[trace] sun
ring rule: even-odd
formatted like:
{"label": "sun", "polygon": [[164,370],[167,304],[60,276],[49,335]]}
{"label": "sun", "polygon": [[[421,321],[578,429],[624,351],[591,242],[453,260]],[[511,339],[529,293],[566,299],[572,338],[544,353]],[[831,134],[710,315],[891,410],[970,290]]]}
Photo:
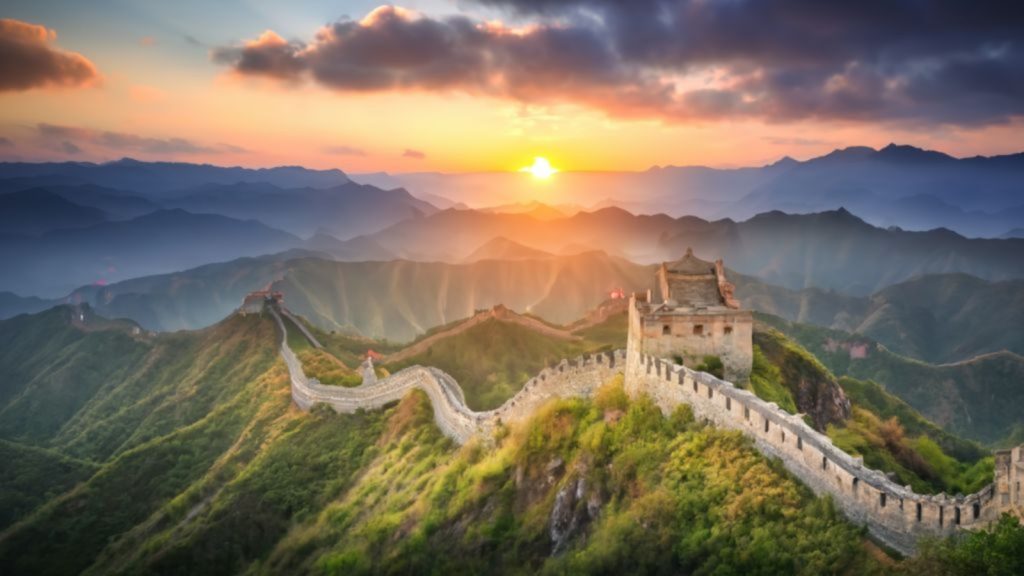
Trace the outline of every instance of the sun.
{"label": "sun", "polygon": [[554,174],[558,172],[558,170],[554,168],[546,158],[540,157],[535,157],[532,165],[520,169],[521,172],[528,172],[538,179],[548,179]]}

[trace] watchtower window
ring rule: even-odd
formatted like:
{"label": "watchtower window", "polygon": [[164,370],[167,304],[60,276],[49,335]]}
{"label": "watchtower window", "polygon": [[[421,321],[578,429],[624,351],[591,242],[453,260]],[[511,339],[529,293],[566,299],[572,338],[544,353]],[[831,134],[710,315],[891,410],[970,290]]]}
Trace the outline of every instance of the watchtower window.
{"label": "watchtower window", "polygon": [[827,457],[822,456],[822,470],[827,470],[828,464]]}
{"label": "watchtower window", "polygon": [[954,524],[956,525],[960,525],[961,521],[961,512],[959,507],[956,507],[954,511]]}
{"label": "watchtower window", "polygon": [[698,391],[698,384],[696,380],[693,380],[693,389],[694,393],[697,393]]}
{"label": "watchtower window", "polygon": [[854,477],[852,481],[852,488],[854,493],[856,493],[859,486],[859,478]]}
{"label": "watchtower window", "polygon": [[973,509],[973,519],[978,519],[980,515],[980,504],[977,502],[975,502],[972,507]]}
{"label": "watchtower window", "polygon": [[939,525],[941,528],[944,524],[944,507],[940,506],[939,509]]}
{"label": "watchtower window", "polygon": [[693,335],[697,335],[699,336],[703,335],[704,331],[704,329],[703,325],[698,324],[693,326],[693,330],[692,331]]}
{"label": "watchtower window", "polygon": [[662,334],[665,335],[670,335],[671,333],[671,326],[668,324],[664,324],[662,328]]}
{"label": "watchtower window", "polygon": [[881,508],[882,508],[886,507],[887,497],[886,493],[882,492],[884,493],[880,493],[879,503]]}
{"label": "watchtower window", "polygon": [[785,430],[780,430],[780,435],[782,443],[785,443],[786,439],[786,435]]}
{"label": "watchtower window", "polygon": [[919,523],[922,519],[922,505],[920,502],[916,503],[916,519]]}
{"label": "watchtower window", "polygon": [[733,332],[733,327],[731,326],[726,326],[724,329],[724,334],[727,335],[731,335]]}
{"label": "watchtower window", "polygon": [[748,407],[744,407],[744,418],[749,421],[750,417],[750,411]]}
{"label": "watchtower window", "polygon": [[713,398],[713,389],[710,387],[708,387],[708,397],[709,399]]}
{"label": "watchtower window", "polygon": [[726,401],[725,403],[727,411],[731,411],[731,398],[727,397],[726,396]]}
{"label": "watchtower window", "polygon": [[799,437],[798,435],[797,442],[797,448],[802,451],[803,445],[802,437]]}
{"label": "watchtower window", "polygon": [[766,418],[765,417],[764,424],[764,432],[767,433],[769,432],[769,428],[770,424],[768,419]]}

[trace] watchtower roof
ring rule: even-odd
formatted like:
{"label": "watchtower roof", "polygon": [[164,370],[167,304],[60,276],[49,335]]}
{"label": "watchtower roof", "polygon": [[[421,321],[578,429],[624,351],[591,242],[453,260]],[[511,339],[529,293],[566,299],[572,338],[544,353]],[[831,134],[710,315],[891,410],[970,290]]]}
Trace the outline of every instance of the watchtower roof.
{"label": "watchtower roof", "polygon": [[731,309],[739,309],[739,302],[733,297],[734,287],[725,277],[724,265],[720,259],[713,263],[694,256],[692,249],[688,248],[684,256],[676,261],[663,263],[657,273],[663,303],[672,309],[707,309],[724,307]]}
{"label": "watchtower roof", "polygon": [[701,259],[697,257],[693,254],[692,248],[688,248],[686,254],[677,261],[666,264],[667,272],[686,275],[715,275],[716,271],[715,264]]}

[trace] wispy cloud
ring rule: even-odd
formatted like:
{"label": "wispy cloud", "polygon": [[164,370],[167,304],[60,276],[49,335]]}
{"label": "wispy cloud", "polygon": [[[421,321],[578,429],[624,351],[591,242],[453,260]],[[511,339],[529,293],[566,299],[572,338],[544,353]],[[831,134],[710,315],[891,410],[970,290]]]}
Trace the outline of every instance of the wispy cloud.
{"label": "wispy cloud", "polygon": [[402,154],[402,157],[407,158],[419,160],[425,159],[427,155],[423,152],[418,150],[412,149],[405,149]]}

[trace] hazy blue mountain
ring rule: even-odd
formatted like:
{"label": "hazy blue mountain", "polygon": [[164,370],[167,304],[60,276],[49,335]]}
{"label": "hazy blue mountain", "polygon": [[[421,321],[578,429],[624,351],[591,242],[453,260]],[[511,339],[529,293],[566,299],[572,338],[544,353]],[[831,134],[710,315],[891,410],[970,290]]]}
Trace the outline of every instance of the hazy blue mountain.
{"label": "hazy blue mountain", "polygon": [[144,162],[128,158],[117,161],[99,164],[79,162],[43,163],[0,163],[0,179],[20,179],[19,185],[34,181],[39,185],[54,184],[75,184],[90,183],[106,187],[142,193],[147,196],[158,196],[207,184],[264,183],[286,188],[304,187],[325,188],[347,184],[348,178],[339,170],[314,170],[296,166],[254,169],[173,162]]}
{"label": "hazy blue mountain", "polygon": [[93,207],[104,211],[110,219],[129,219],[162,209],[161,205],[143,197],[127,192],[90,184],[79,185],[48,185],[44,189],[77,204]]}
{"label": "hazy blue mountain", "polygon": [[709,221],[694,217],[637,216],[615,207],[553,220],[538,220],[526,214],[491,214],[474,211],[446,210],[428,217],[407,221],[367,237],[402,259],[457,262],[465,259],[473,250],[498,236],[533,249],[560,254],[566,246],[584,246],[645,264],[676,259],[690,247],[705,258],[723,257],[730,268],[791,289],[818,287],[866,296],[884,287],[922,274],[964,272],[992,281],[1024,277],[1024,240],[969,239],[947,230],[919,232],[877,228],[844,210],[794,216],[780,212],[764,213],[743,222],[728,220]]}
{"label": "hazy blue mountain", "polygon": [[63,228],[77,228],[89,226],[106,221],[108,216],[102,211],[96,208],[81,205],[67,200],[44,189],[30,189],[21,191],[0,194],[0,229],[6,235],[19,235],[34,236],[53,230]]}
{"label": "hazy blue mountain", "polygon": [[989,282],[964,274],[941,274],[920,276],[885,288],[868,297],[856,297],[815,288],[796,291],[768,284],[749,277],[737,277],[737,294],[745,306],[793,321],[830,328],[868,337],[883,344],[893,352],[932,363],[946,363],[963,361],[982,355],[1006,350],[1024,356],[1024,333],[1019,328],[1024,322],[1024,280]]}
{"label": "hazy blue mountain", "polygon": [[946,228],[971,237],[994,237],[1011,228],[1024,226],[1024,154],[958,159],[940,152],[892,144],[879,150],[863,146],[849,147],[801,162],[787,157],[766,166],[718,169],[699,166],[654,167],[643,172],[565,172],[544,183],[532,182],[529,175],[514,173],[445,174],[431,173],[353,175],[357,181],[384,186],[404,186],[417,196],[440,196],[478,208],[495,203],[521,203],[525,194],[552,203],[573,203],[593,209],[615,206],[640,214],[693,215],[708,219],[745,220],[757,214],[777,210],[792,213],[808,213],[847,208],[869,222],[882,227],[896,226],[912,230]]}
{"label": "hazy blue mountain", "polygon": [[130,278],[191,268],[201,264],[245,256],[278,252],[302,244],[299,238],[255,221],[242,221],[218,215],[199,215],[180,210],[161,210],[127,221],[106,222],[83,228],[54,230],[37,237],[0,237],[0,255],[5,263],[5,273],[0,279],[0,290],[45,297],[59,297],[84,284],[102,284]]}
{"label": "hazy blue mountain", "polygon": [[404,220],[434,213],[438,209],[427,202],[415,198],[403,189],[384,190],[351,182],[323,189],[307,188],[284,189],[269,183],[239,183],[229,185],[206,184],[178,197],[164,201],[165,206],[181,208],[196,213],[214,213],[241,219],[256,219],[269,225],[302,236],[308,236],[318,231],[324,231],[336,237],[345,238],[371,233]]}

